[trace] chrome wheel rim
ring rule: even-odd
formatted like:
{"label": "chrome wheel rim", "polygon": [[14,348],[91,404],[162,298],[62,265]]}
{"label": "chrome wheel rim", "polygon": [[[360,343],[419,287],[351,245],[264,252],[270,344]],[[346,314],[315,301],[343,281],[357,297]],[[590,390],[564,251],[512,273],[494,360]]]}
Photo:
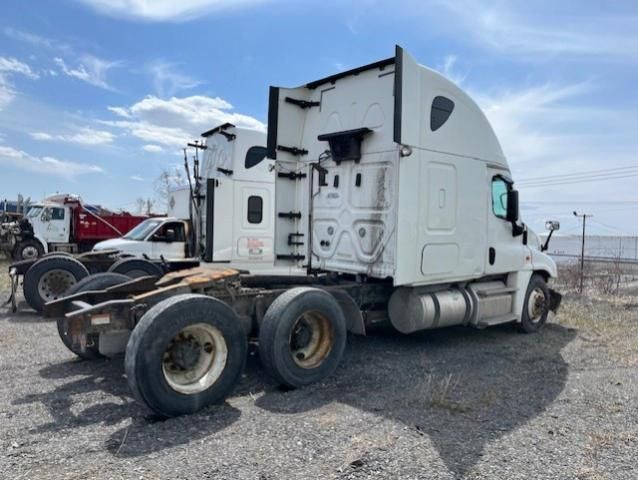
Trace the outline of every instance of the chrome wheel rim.
{"label": "chrome wheel rim", "polygon": [[228,349],[224,338],[220,330],[213,326],[205,323],[201,323],[188,326],[178,332],[167,345],[162,360],[162,373],[169,386],[177,392],[188,395],[200,393],[208,389],[219,379],[225,368],[228,356]]}
{"label": "chrome wheel rim", "polygon": [[46,302],[58,299],[66,294],[70,287],[77,283],[75,276],[69,271],[61,269],[54,269],[45,273],[40,279],[38,283],[38,293]]}
{"label": "chrome wheel rim", "polygon": [[332,348],[334,336],[331,324],[328,318],[316,311],[309,311],[302,314],[295,322],[291,331],[289,339],[289,345],[290,353],[296,365],[302,368],[307,369],[315,368],[321,364],[328,356]]}

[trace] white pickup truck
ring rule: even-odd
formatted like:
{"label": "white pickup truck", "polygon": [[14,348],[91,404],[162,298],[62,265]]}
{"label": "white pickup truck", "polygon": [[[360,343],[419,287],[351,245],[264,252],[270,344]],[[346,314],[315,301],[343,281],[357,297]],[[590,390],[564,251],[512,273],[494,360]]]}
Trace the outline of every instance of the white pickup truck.
{"label": "white pickup truck", "polygon": [[117,250],[122,253],[137,256],[146,256],[150,258],[165,258],[169,259],[188,258],[190,254],[187,238],[187,232],[190,227],[190,220],[173,217],[159,217],[148,219],[138,225],[122,237],[103,241],[94,246],[93,251]]}

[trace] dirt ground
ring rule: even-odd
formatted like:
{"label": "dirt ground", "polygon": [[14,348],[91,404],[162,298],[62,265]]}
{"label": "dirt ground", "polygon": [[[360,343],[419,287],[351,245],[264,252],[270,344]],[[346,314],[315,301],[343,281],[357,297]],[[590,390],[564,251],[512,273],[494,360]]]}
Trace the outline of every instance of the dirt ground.
{"label": "dirt ground", "polygon": [[561,313],[538,335],[521,335],[508,325],[489,329],[451,328],[407,336],[380,330],[364,338],[351,336],[342,366],[326,382],[296,391],[281,391],[262,371],[253,347],[242,382],[224,405],[210,407],[197,414],[164,421],[158,420],[130,397],[121,359],[80,362],[60,342],[54,325],[35,316],[24,304],[16,315],[0,309],[0,477],[44,479],[194,478],[201,479],[358,479],[362,478],[633,479],[638,478],[638,304],[630,297],[586,301],[566,300]]}

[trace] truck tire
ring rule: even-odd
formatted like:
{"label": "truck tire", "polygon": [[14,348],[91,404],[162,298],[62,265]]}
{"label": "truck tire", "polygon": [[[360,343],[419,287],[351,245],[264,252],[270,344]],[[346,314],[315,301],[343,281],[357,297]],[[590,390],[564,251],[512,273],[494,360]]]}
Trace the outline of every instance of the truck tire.
{"label": "truck tire", "polygon": [[267,372],[283,385],[292,388],[298,388],[321,380],[334,372],[341,360],[345,349],[347,334],[346,318],[338,303],[330,293],[316,288],[308,287],[297,287],[287,291],[275,299],[267,311],[260,325],[259,338],[259,350],[261,360]]}
{"label": "truck tire", "polygon": [[137,278],[145,276],[156,276],[161,277],[164,273],[161,267],[154,263],[146,259],[136,258],[124,258],[119,260],[109,267],[108,272],[118,273],[126,275],[131,278]]}
{"label": "truck tire", "polygon": [[[130,281],[130,278],[124,275],[115,273],[97,273],[99,274],[90,275],[79,281],[68,290],[67,295],[94,290],[101,290]],[[91,346],[86,348],[84,352],[79,349],[75,348],[67,330],[66,317],[61,317],[57,319],[57,327],[60,338],[66,347],[78,357],[89,360],[101,358],[98,347],[99,343],[99,335],[93,335],[87,339]]]}
{"label": "truck tire", "polygon": [[54,255],[48,257],[42,258],[37,261],[29,268],[24,276],[23,289],[25,299],[30,306],[40,314],[45,303],[63,297],[74,284],[90,274],[85,266],[77,260],[71,257]]}
{"label": "truck tire", "polygon": [[550,296],[546,281],[541,275],[533,274],[528,285],[521,317],[521,321],[518,325],[519,330],[523,333],[533,333],[539,331],[546,322],[549,311],[549,304]]}
{"label": "truck tire", "polygon": [[193,413],[211,404],[222,402],[231,392],[242,375],[247,355],[247,338],[235,313],[228,305],[214,298],[197,294],[185,294],[169,298],[155,305],[143,315],[129,339],[126,350],[125,369],[128,382],[137,400],[162,417],[171,417]]}
{"label": "truck tire", "polygon": [[44,249],[42,245],[38,240],[32,239],[28,239],[21,242],[15,247],[13,252],[13,256],[16,261],[27,260],[32,260],[40,257],[44,254]]}

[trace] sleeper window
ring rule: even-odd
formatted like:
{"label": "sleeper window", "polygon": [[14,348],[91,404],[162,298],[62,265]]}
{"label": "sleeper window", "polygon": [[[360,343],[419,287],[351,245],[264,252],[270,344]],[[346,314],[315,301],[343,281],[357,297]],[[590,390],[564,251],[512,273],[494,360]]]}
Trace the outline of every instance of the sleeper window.
{"label": "sleeper window", "polygon": [[506,218],[507,214],[507,199],[509,187],[508,183],[500,177],[495,177],[492,181],[492,209],[495,216],[502,218]]}
{"label": "sleeper window", "polygon": [[248,199],[248,204],[247,219],[249,223],[254,224],[258,224],[262,222],[263,216],[263,200],[261,196],[250,196]]}
{"label": "sleeper window", "polygon": [[267,152],[267,148],[260,146],[254,146],[249,148],[246,154],[245,161],[245,168],[249,169],[255,166],[265,159]]}
{"label": "sleeper window", "polygon": [[430,122],[431,130],[435,131],[444,125],[454,110],[454,102],[446,97],[440,96],[436,96],[433,100],[431,108],[431,115]]}

